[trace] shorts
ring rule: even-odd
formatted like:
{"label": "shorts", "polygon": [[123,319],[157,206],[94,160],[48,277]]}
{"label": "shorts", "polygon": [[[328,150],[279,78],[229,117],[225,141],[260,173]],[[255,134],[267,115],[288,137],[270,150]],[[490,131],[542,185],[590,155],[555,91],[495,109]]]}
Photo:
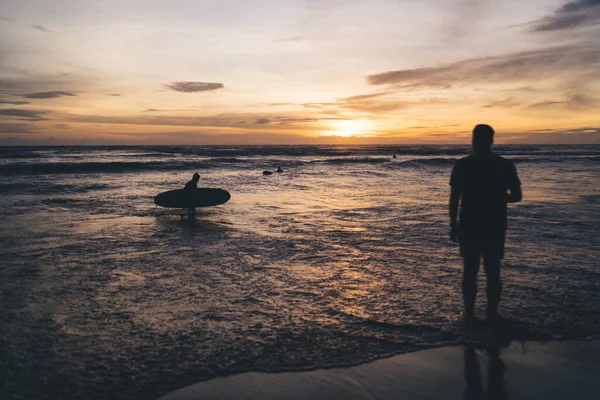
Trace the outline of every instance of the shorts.
{"label": "shorts", "polygon": [[505,240],[504,235],[500,237],[491,239],[483,239],[467,238],[459,240],[461,257],[466,258],[473,258],[483,256],[484,259],[504,259],[504,250]]}

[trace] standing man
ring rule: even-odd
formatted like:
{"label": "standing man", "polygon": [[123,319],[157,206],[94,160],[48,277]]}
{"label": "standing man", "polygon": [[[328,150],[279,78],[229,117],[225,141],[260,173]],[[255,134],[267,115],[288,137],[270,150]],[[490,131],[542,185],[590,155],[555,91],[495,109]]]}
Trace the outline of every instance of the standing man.
{"label": "standing man", "polygon": [[[474,308],[477,290],[477,276],[480,264],[480,257],[483,256],[485,273],[487,278],[487,319],[493,326],[497,320],[497,310],[501,297],[500,262],[504,254],[505,233],[507,228],[507,203],[519,202],[522,198],[521,185],[514,165],[509,161],[493,153],[491,149],[493,142],[494,130],[488,125],[481,124],[474,127],[472,138],[473,153],[457,162],[453,168],[450,181],[451,191],[449,206],[451,228],[450,241],[460,243],[460,254],[464,259],[464,271],[462,288],[465,311],[464,315],[467,325],[471,325],[475,320]],[[460,220],[457,221],[459,201],[460,203]]]}

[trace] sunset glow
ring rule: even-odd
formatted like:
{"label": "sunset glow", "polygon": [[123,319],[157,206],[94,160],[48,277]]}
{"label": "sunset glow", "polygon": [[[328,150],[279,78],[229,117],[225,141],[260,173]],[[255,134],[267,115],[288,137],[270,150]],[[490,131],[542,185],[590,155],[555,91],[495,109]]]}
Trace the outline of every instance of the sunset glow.
{"label": "sunset glow", "polygon": [[600,6],[597,1],[575,0],[494,1],[390,0],[362,1],[186,0],[177,2],[141,1],[8,0],[0,4],[0,139],[3,144],[124,144],[307,143],[466,143],[473,125],[483,121],[497,128],[499,143],[598,143],[600,134],[600,121],[597,111],[600,99]]}
{"label": "sunset glow", "polygon": [[370,125],[369,121],[363,120],[341,120],[334,123],[333,131],[329,133],[334,136],[347,137],[361,137],[370,135]]}

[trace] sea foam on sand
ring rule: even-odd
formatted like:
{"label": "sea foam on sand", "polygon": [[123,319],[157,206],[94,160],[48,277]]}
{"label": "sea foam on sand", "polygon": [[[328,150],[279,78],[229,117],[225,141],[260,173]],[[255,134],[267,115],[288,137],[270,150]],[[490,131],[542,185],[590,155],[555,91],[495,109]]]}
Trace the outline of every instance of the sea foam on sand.
{"label": "sea foam on sand", "polygon": [[571,399],[586,400],[599,399],[600,392],[600,340],[543,343],[529,342],[520,343],[514,342],[507,348],[498,350],[493,348],[470,348],[466,346],[449,346],[400,355],[347,368],[318,369],[309,371],[272,373],[252,372],[216,378],[181,389],[164,396],[159,400],[240,399],[308,399],[312,400],[405,399],[485,399]]}

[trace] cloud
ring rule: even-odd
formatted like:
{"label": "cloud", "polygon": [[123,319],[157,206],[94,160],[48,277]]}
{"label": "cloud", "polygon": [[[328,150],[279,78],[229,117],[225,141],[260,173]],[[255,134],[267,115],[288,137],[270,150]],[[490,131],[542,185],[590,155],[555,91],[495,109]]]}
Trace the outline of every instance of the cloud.
{"label": "cloud", "polygon": [[403,91],[408,91],[419,90],[424,88],[444,90],[452,88],[452,84],[445,83],[419,82],[421,83],[416,83],[404,85],[395,85],[395,89]]}
{"label": "cloud", "polygon": [[70,129],[70,125],[61,123],[57,123],[59,124],[55,124],[55,127],[58,129]]}
{"label": "cloud", "polygon": [[587,109],[598,106],[600,103],[599,99],[583,94],[579,93],[570,96],[564,100],[551,100],[535,103],[529,106],[531,108],[541,109],[559,107],[569,109]]}
{"label": "cloud", "polygon": [[0,134],[25,134],[38,133],[38,131],[32,129],[33,124],[0,124]]}
{"label": "cloud", "polygon": [[147,108],[143,111],[146,112],[176,112],[195,111],[199,111],[197,110],[185,110],[179,109],[169,110],[165,110],[158,108]]}
{"label": "cloud", "polygon": [[372,85],[398,84],[403,85],[415,85],[423,87],[438,87],[442,85],[466,85],[476,83],[494,83],[510,81],[535,80],[554,77],[561,73],[569,74],[572,79],[575,73],[590,73],[596,76],[600,65],[600,53],[598,45],[586,46],[564,46],[511,54],[500,56],[469,59],[441,66],[389,71],[367,76],[368,83]]}
{"label": "cloud", "polygon": [[596,25],[600,24],[600,0],[576,0],[567,3],[558,9],[551,15],[532,22],[533,30],[538,32],[547,31],[553,31],[571,29],[587,26]]}
{"label": "cloud", "polygon": [[14,82],[15,81],[4,79],[0,79],[0,92],[8,92],[17,87],[19,86]]}
{"label": "cloud", "polygon": [[535,103],[529,106],[531,108],[547,108],[553,106],[569,104],[565,101],[544,101],[542,102]]}
{"label": "cloud", "polygon": [[290,117],[276,117],[277,121],[282,125],[293,124],[298,124],[315,123],[323,121],[336,120],[350,120],[350,118],[332,117],[315,118],[311,117],[298,118]]}
{"label": "cloud", "polygon": [[197,111],[199,110],[191,109],[160,109],[152,108],[148,108],[142,111],[147,112],[184,112]]}
{"label": "cloud", "polygon": [[20,94],[16,96],[18,96],[33,99],[43,99],[56,98],[64,96],[76,96],[76,94],[70,92],[62,91],[48,91],[44,92],[37,92],[25,94]]}
{"label": "cloud", "polygon": [[267,124],[271,121],[267,118],[258,118],[255,122],[255,124]]}
{"label": "cloud", "polygon": [[41,31],[48,32],[52,33],[53,31],[40,25],[30,25],[30,27]]}
{"label": "cloud", "polygon": [[[321,114],[336,116],[350,110],[365,113],[377,114],[390,112],[405,107],[407,103],[389,100],[381,101],[381,97],[394,94],[395,93],[387,90],[377,92],[338,98],[334,101],[328,102],[296,103],[264,103],[273,106],[297,106],[309,109],[312,112],[318,112]],[[332,119],[339,119],[338,116]],[[324,118],[317,118],[321,120]]]}
{"label": "cloud", "polygon": [[401,102],[391,102],[383,103],[374,102],[370,103],[350,103],[342,106],[355,111],[369,113],[374,114],[387,113],[401,109],[406,107],[406,104]]}
{"label": "cloud", "polygon": [[323,109],[329,106],[334,106],[337,104],[334,102],[317,102],[313,103],[303,103],[302,106],[306,108],[312,108]]}
{"label": "cloud", "polygon": [[46,112],[33,110],[13,109],[0,109],[0,116],[4,116],[22,119],[31,120],[40,120],[45,119],[41,116]]}
{"label": "cloud", "polygon": [[[0,93],[9,93],[23,97],[24,94],[34,96],[29,98],[48,98],[62,96],[77,95],[80,90],[65,90],[86,87],[97,87],[106,81],[106,77],[99,72],[94,72],[84,71],[79,68],[70,67],[64,72],[53,72],[49,73],[40,71],[35,65],[31,65],[27,68],[17,67],[0,63]],[[39,95],[35,94],[43,93]]]}
{"label": "cloud", "polygon": [[178,81],[180,82],[175,82],[165,85],[168,89],[175,91],[188,93],[193,92],[197,92],[212,91],[224,88],[224,85],[221,83],[199,82],[185,81]]}
{"label": "cloud", "polygon": [[509,98],[494,100],[483,106],[483,108],[510,108],[515,107],[521,105],[521,103],[512,98],[509,97]]}
{"label": "cloud", "polygon": [[387,113],[405,107],[405,103],[397,101],[380,101],[379,98],[390,94],[390,92],[378,92],[374,93],[358,95],[337,99],[336,105],[340,107],[357,111],[375,114],[382,113]]}
{"label": "cloud", "polygon": [[366,100],[375,98],[383,96],[389,94],[388,92],[376,92],[378,93],[374,93],[359,95],[352,96],[339,99],[339,101],[346,102],[354,102]]}
{"label": "cloud", "polygon": [[579,128],[561,129],[546,129],[530,130],[515,132],[498,132],[499,139],[512,143],[521,143],[526,144],[535,143],[558,144],[564,144],[587,143],[600,144],[600,127],[577,127]]}
{"label": "cloud", "polygon": [[[78,123],[101,124],[165,126],[193,128],[211,127],[228,128],[235,132],[241,129],[247,130],[262,129],[274,129],[278,126],[285,125],[291,130],[303,130],[307,127],[313,128],[321,123],[333,120],[344,120],[349,119],[344,117],[330,117],[326,116],[318,117],[310,117],[305,114],[295,113],[284,114],[268,117],[263,114],[223,114],[208,116],[196,116],[192,114],[158,114],[150,112],[138,115],[122,116],[96,115],[87,115],[53,112],[52,118],[68,123]],[[260,122],[268,118],[268,124],[255,122]]]}
{"label": "cloud", "polygon": [[117,97],[121,96],[120,94],[116,93],[111,93],[107,95],[110,96]]}
{"label": "cloud", "polygon": [[0,100],[0,104],[20,105],[29,104],[31,103],[27,101],[16,101]]}

